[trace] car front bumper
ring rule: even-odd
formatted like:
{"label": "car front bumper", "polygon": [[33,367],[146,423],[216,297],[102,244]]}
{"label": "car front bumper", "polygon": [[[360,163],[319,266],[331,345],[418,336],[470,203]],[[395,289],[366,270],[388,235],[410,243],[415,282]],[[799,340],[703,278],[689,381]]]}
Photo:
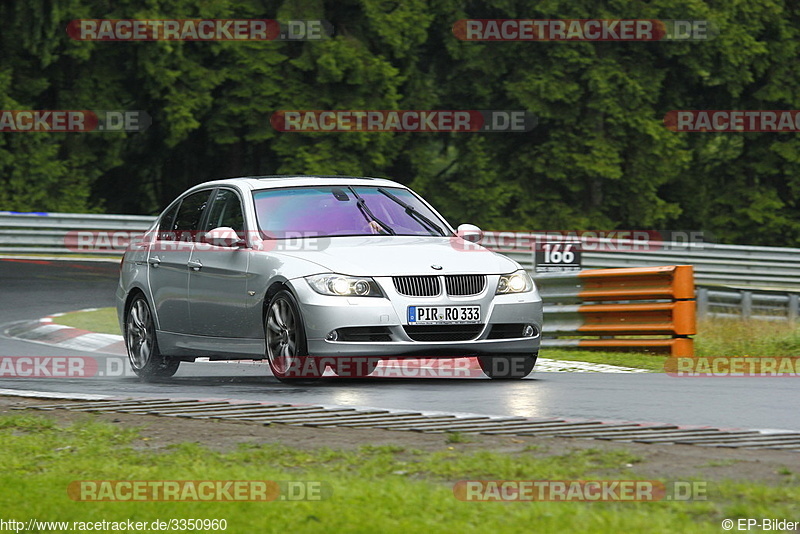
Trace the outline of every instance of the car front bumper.
{"label": "car front bumper", "polygon": [[[454,297],[443,294],[435,297],[409,297],[396,293],[390,277],[375,277],[386,298],[326,296],[316,293],[303,278],[291,280],[291,285],[300,306],[305,326],[309,354],[315,356],[409,356],[448,357],[484,354],[532,354],[538,351],[541,337],[542,313],[542,301],[536,289],[526,293],[494,295],[498,277],[490,275],[484,292],[474,296]],[[475,326],[475,335],[466,340],[414,341],[406,330],[408,306],[480,306],[482,321]],[[359,327],[373,327],[387,333],[390,339],[381,341],[333,341],[328,338],[330,332]],[[531,325],[534,331],[532,336],[491,339],[493,326],[502,324]]]}

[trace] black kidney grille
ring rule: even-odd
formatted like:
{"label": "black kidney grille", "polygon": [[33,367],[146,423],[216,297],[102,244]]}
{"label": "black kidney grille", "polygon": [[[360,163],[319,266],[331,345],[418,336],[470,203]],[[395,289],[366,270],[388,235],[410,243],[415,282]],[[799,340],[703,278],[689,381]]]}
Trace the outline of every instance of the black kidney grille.
{"label": "black kidney grille", "polygon": [[440,294],[441,290],[441,284],[438,276],[396,276],[392,278],[396,291],[404,296],[436,296]]}
{"label": "black kidney grille", "polygon": [[445,285],[448,295],[457,296],[467,296],[480,294],[484,289],[486,285],[486,275],[447,275],[445,278]]}

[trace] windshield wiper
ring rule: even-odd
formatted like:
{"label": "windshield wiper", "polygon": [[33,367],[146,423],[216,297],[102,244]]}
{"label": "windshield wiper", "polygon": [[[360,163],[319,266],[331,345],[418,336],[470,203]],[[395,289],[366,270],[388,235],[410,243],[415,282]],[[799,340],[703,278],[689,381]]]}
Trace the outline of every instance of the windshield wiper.
{"label": "windshield wiper", "polygon": [[445,234],[440,226],[439,226],[427,217],[419,212],[412,206],[397,197],[383,188],[378,188],[377,190],[405,209],[406,213],[428,229],[437,232],[440,236],[445,236]]}
{"label": "windshield wiper", "polygon": [[367,205],[365,200],[351,187],[348,187],[357,200],[357,207],[367,220],[369,222],[373,221],[379,224],[385,231],[391,235],[396,235],[396,232],[389,226],[374,215]]}

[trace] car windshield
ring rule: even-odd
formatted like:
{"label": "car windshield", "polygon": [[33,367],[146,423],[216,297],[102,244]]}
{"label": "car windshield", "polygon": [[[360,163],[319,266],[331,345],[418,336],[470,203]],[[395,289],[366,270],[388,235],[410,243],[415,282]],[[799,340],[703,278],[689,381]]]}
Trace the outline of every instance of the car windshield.
{"label": "car windshield", "polygon": [[299,187],[261,190],[254,192],[254,200],[259,228],[266,238],[280,239],[307,236],[329,237],[334,236],[376,235],[435,236],[448,235],[450,231],[446,223],[409,190],[400,188],[363,186],[327,186],[323,187]]}

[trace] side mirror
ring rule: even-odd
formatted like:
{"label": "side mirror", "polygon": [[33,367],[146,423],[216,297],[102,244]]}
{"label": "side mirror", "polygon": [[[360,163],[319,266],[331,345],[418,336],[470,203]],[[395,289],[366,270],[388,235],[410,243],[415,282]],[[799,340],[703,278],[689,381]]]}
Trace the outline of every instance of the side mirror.
{"label": "side mirror", "polygon": [[474,225],[470,224],[460,224],[457,229],[457,235],[466,241],[474,243],[480,242],[483,236],[482,230],[478,227]]}
{"label": "side mirror", "polygon": [[229,227],[218,227],[209,231],[203,236],[202,241],[210,245],[229,248],[239,248],[245,246],[245,240],[239,237],[235,230]]}

